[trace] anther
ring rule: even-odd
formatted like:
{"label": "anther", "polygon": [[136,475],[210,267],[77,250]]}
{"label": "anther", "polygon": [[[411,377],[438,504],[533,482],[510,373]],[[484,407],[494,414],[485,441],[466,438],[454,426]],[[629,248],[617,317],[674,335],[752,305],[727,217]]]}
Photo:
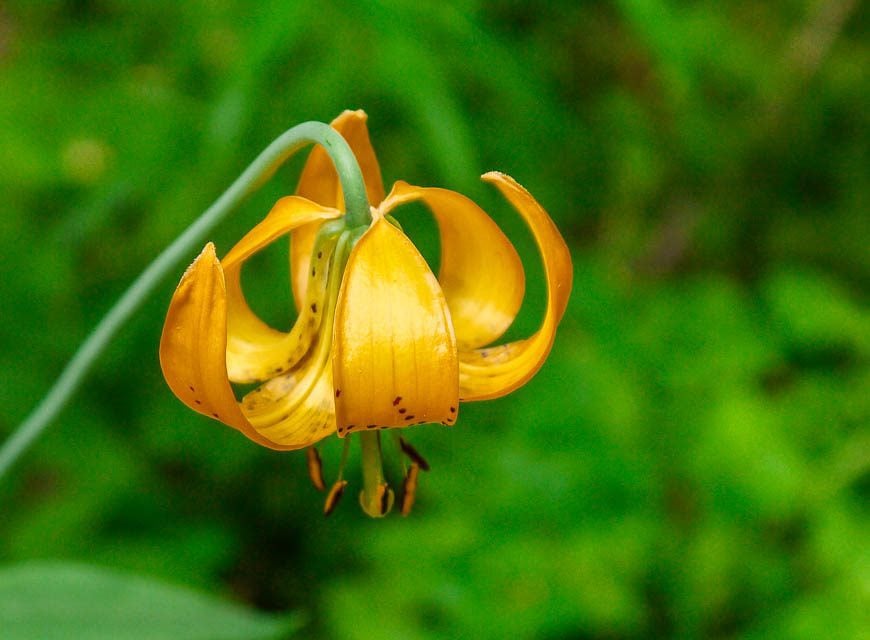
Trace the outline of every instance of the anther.
{"label": "anther", "polygon": [[410,444],[404,438],[400,437],[399,440],[400,447],[402,451],[413,463],[418,465],[423,471],[429,471],[430,467],[428,463],[418,451]]}
{"label": "anther", "polygon": [[391,491],[386,483],[384,483],[379,487],[380,497],[380,505],[381,515],[386,515],[390,509],[391,505]]}
{"label": "anther", "polygon": [[348,483],[346,480],[339,480],[334,483],[329,492],[324,503],[324,516],[328,516],[334,510],[341,498]]}
{"label": "anther", "polygon": [[401,508],[401,515],[405,516],[409,515],[414,504],[420,467],[415,461],[409,468],[403,484],[403,492]]}
{"label": "anther", "polygon": [[314,487],[319,491],[325,491],[325,485],[322,472],[322,461],[318,451],[314,446],[306,448],[307,466],[310,479]]}

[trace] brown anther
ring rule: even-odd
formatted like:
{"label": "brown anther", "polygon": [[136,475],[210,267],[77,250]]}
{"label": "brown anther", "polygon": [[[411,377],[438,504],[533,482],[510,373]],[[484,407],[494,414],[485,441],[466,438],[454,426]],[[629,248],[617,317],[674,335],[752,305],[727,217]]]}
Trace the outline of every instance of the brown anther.
{"label": "brown anther", "polygon": [[403,492],[401,508],[401,515],[405,516],[409,515],[414,504],[420,467],[415,461],[409,468],[403,484]]}
{"label": "brown anther", "polygon": [[410,444],[404,438],[400,437],[399,439],[400,447],[403,453],[408,456],[412,463],[417,465],[424,471],[429,471],[430,467],[428,463],[418,451]]}
{"label": "brown anther", "polygon": [[324,516],[328,516],[335,508],[340,500],[347,485],[348,484],[346,480],[339,480],[334,483],[327,496],[324,503]]}
{"label": "brown anther", "polygon": [[314,487],[319,491],[325,491],[325,484],[323,479],[321,458],[317,449],[313,446],[306,449],[307,462],[307,466],[310,479]]}
{"label": "brown anther", "polygon": [[387,483],[382,483],[378,489],[380,500],[380,505],[381,515],[385,515],[389,512],[391,505],[391,492]]}

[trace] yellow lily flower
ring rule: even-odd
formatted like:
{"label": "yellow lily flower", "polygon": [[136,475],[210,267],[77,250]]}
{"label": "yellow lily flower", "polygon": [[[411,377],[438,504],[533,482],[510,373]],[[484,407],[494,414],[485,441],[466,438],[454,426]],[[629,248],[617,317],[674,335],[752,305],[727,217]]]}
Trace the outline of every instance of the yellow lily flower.
{"label": "yellow lily flower", "polygon": [[[308,448],[327,436],[364,432],[362,439],[365,477],[367,458],[376,460],[374,472],[370,468],[360,500],[366,512],[376,517],[387,513],[394,499],[380,469],[380,442],[375,431],[428,423],[455,424],[460,402],[497,398],[521,386],[537,372],[549,353],[572,286],[572,266],[568,248],[549,216],[525,189],[508,176],[493,171],[482,178],[496,186],[526,221],[541,251],[547,282],[547,305],[541,328],[528,339],[492,346],[511,324],[524,298],[524,270],[515,249],[489,216],[471,200],[453,191],[397,183],[386,197],[363,111],[346,111],[331,124],[346,139],[362,170],[369,202],[373,204],[371,225],[360,229],[347,229],[342,218],[342,188],[328,155],[317,146],[305,164],[296,195],[280,199],[262,222],[241,239],[221,261],[210,242],[184,274],[170,304],[160,344],[160,359],[164,376],[175,395],[193,410],[235,428],[259,444],[278,450]],[[249,257],[284,235],[291,235],[290,269],[298,318],[291,331],[284,333],[267,326],[249,309],[240,285],[240,268]],[[441,266],[437,279],[411,241],[387,217],[412,200],[424,203],[434,215],[441,235]],[[402,513],[411,509],[419,470],[429,468],[404,438],[400,446],[413,461],[405,479]],[[318,452],[309,448],[309,467],[316,486],[323,487]],[[347,483],[339,477],[328,497],[325,512],[331,510]],[[261,383],[239,402],[230,383]]]}

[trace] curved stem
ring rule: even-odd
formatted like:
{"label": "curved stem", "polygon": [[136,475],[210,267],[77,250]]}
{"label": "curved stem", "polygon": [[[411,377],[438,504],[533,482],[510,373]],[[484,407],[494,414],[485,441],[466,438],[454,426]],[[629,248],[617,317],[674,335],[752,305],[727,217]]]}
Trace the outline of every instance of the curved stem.
{"label": "curved stem", "polygon": [[359,226],[370,222],[370,212],[362,174],[352,152],[343,137],[328,125],[320,122],[306,122],[291,128],[270,144],[208,209],[149,264],[103,318],[78,349],[47,394],[0,448],[0,478],[4,475],[19,457],[27,450],[65,406],[99,356],[117,332],[141,306],[163,278],[175,269],[177,264],[204,241],[210,231],[248,196],[262,186],[289,157],[308,144],[321,144],[334,163],[341,182],[349,226]]}

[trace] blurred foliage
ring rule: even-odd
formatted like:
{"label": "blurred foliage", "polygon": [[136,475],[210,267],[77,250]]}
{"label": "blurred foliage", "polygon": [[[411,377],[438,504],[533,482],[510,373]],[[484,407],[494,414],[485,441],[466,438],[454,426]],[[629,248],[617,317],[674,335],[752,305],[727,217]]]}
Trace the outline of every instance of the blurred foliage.
{"label": "blurred foliage", "polygon": [[285,637],[300,626],[294,617],[255,613],[188,590],[133,576],[71,563],[37,562],[25,563],[0,571],[0,618],[3,622],[3,637],[7,640],[66,640],[73,637],[79,640],[164,640],[170,638],[185,638],[201,640],[274,640]]}
{"label": "blurred foliage", "polygon": [[[273,453],[187,411],[164,387],[155,356],[163,312],[175,283],[170,281],[116,342],[73,405],[0,487],[0,560],[69,559],[171,580],[272,611],[306,611],[310,638],[856,638],[866,628],[870,578],[867,519],[870,400],[870,282],[866,19],[855,0],[532,2],[461,0],[439,3],[392,0],[293,2],[76,0],[39,2],[12,0],[0,5],[0,290],[1,434],[9,433],[35,403],[87,332],[146,263],[206,207],[272,138],[299,121],[330,119],[344,108],[365,108],[388,187],[394,179],[458,189],[482,203],[515,241],[527,267],[530,294],[511,337],[534,331],[543,303],[541,268],[530,236],[508,206],[475,180],[485,170],[501,169],[525,184],[548,209],[573,248],[576,287],[552,356],[535,380],[502,401],[465,405],[456,428],[422,427],[409,434],[430,463],[413,516],[370,522],[349,499],[328,521],[319,516],[321,495],[308,486],[303,455]],[[302,158],[285,169],[215,236],[222,252],[293,186]],[[247,280],[273,301],[270,318],[292,318],[285,274],[281,248]],[[408,214],[400,222],[435,256],[431,227]],[[338,442],[323,446],[327,475],[337,469]]]}

